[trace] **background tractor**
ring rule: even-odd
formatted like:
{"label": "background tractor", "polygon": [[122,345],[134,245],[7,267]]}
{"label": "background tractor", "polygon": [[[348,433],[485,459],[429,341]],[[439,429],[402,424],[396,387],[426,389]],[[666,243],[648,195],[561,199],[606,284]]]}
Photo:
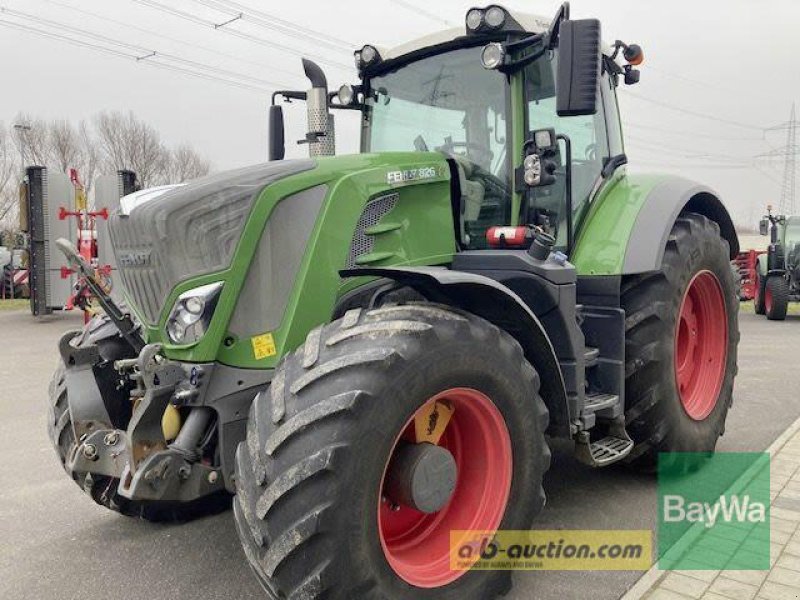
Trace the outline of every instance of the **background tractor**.
{"label": "background tractor", "polygon": [[[109,226],[128,308],[117,307],[94,281],[91,270],[67,242],[60,246],[98,295],[109,316],[61,339],[62,363],[52,385],[51,435],[66,470],[94,500],[111,509],[151,519],[180,519],[214,508],[235,490],[234,517],[248,559],[263,588],[274,598],[493,598],[511,587],[510,572],[450,570],[451,531],[529,528],[545,502],[542,481],[551,459],[546,436],[574,440],[577,459],[600,468],[621,461],[651,470],[660,452],[711,452],[722,433],[732,394],[738,345],[737,301],[730,261],[739,250],[732,222],[716,193],[695,182],[663,175],[629,175],[616,99],[618,85],[638,82],[642,50],[634,44],[601,45],[599,20],[571,20],[566,3],[552,21],[511,13],[496,5],[467,12],[465,25],[388,50],[368,45],[355,52],[359,81],[332,94],[318,65],[303,61],[311,89],[276,92],[270,112],[270,162],[124,198]],[[309,159],[284,160],[282,99],[307,102]],[[362,154],[334,157],[333,110],[359,111],[362,121]]]}
{"label": "background tractor", "polygon": [[767,253],[758,256],[756,268],[756,280],[754,301],[756,313],[766,315],[769,320],[784,320],[787,314],[789,302],[800,302],[800,216],[777,216],[773,214],[770,206],[767,213],[760,223],[760,235],[770,235],[770,243]]}

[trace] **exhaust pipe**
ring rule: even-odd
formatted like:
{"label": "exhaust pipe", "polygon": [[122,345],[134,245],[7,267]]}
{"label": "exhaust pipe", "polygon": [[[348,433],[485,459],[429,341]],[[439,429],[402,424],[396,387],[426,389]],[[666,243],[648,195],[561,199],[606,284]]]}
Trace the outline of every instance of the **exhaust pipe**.
{"label": "exhaust pipe", "polygon": [[333,156],[335,152],[335,132],[334,119],[328,109],[328,89],[325,74],[317,64],[303,57],[302,62],[305,73],[311,84],[311,88],[306,95],[308,131],[306,139],[309,145],[309,157],[324,156]]}

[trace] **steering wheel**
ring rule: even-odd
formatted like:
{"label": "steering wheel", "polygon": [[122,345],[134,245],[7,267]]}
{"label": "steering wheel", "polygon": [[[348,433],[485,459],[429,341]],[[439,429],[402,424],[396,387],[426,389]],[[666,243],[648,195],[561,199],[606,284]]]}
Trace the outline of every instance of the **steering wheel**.
{"label": "steering wheel", "polygon": [[456,148],[462,148],[468,151],[473,150],[479,154],[488,154],[489,150],[485,147],[476,143],[461,141],[449,141],[444,144],[436,148],[437,151],[452,154]]}
{"label": "steering wheel", "polygon": [[592,143],[587,145],[585,149],[585,158],[590,161],[594,162],[597,157],[597,143]]}

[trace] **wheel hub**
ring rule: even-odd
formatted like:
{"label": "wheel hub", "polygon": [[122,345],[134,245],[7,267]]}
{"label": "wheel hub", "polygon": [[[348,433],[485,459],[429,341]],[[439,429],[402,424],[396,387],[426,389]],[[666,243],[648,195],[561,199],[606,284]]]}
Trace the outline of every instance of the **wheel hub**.
{"label": "wheel hub", "polygon": [[457,465],[451,452],[445,448],[428,443],[414,444],[403,444],[394,452],[396,452],[386,477],[385,491],[388,500],[394,504],[401,504],[429,514],[439,511],[451,498],[456,485],[457,475]]}

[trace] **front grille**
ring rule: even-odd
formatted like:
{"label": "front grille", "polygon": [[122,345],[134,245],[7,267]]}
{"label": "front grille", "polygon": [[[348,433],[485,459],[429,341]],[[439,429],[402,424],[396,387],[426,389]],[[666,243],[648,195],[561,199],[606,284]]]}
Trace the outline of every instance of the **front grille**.
{"label": "front grille", "polygon": [[399,193],[393,193],[378,197],[368,202],[364,208],[358,222],[352,238],[349,252],[346,264],[346,268],[351,269],[356,267],[356,261],[359,256],[372,252],[374,245],[374,236],[366,235],[365,231],[369,228],[378,224],[382,218],[392,210],[393,210],[399,198]]}
{"label": "front grille", "polygon": [[[169,284],[157,251],[144,222],[114,215],[109,225],[119,273],[123,286],[145,320],[151,324],[155,324],[161,311],[161,306],[169,291]],[[119,223],[120,219],[125,219],[125,223]]]}
{"label": "front grille", "polygon": [[230,266],[240,237],[254,201],[269,183],[315,167],[315,162],[308,160],[277,161],[208,177],[168,191],[136,206],[126,215],[118,211],[109,219],[109,230],[122,283],[129,298],[148,325],[156,325],[169,293],[181,282],[193,277],[219,272]]}

